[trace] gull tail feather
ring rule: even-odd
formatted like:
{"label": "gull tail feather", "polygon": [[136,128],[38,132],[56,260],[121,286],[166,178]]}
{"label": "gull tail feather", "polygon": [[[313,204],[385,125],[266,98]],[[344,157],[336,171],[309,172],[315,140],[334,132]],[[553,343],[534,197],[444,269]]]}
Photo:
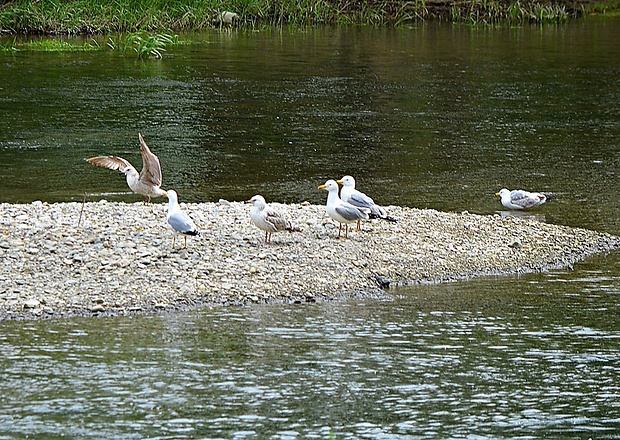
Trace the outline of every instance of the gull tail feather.
{"label": "gull tail feather", "polygon": [[387,215],[383,217],[379,217],[383,220],[391,222],[396,222],[399,220],[391,216]]}
{"label": "gull tail feather", "polygon": [[391,216],[387,215],[369,214],[369,217],[373,219],[379,219],[391,222],[396,222],[399,221],[395,218]]}

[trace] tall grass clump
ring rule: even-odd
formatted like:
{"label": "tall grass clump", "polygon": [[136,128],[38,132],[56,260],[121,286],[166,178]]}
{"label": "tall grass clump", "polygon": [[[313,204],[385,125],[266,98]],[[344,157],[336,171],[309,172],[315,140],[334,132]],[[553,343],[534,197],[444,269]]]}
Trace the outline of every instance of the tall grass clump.
{"label": "tall grass clump", "polygon": [[222,26],[221,14],[227,11],[236,14],[237,20],[226,25],[243,26],[278,25],[355,24],[379,25],[403,23],[407,21],[426,17],[427,11],[426,0],[399,1],[391,0],[158,0],[116,0],[112,1],[86,0],[5,0],[0,7],[0,29],[5,33],[60,34],[92,34],[147,31],[152,32],[163,29],[190,30]]}
{"label": "tall grass clump", "polygon": [[162,52],[165,52],[166,45],[174,43],[174,35],[158,33],[156,34],[149,34],[145,32],[138,32],[136,33],[131,33],[127,38],[128,45],[131,45],[140,58],[146,59],[152,56],[156,58],[162,58]]}
{"label": "tall grass clump", "polygon": [[[160,33],[164,30],[184,31],[225,26],[242,27],[255,27],[267,25],[306,25],[329,24],[382,26],[387,25],[400,25],[413,21],[431,18],[450,19],[455,22],[492,24],[505,21],[521,23],[530,22],[559,22],[582,13],[584,9],[572,0],[451,0],[444,2],[421,0],[114,0],[110,1],[90,0],[0,0],[0,31],[4,34],[95,34],[139,32],[143,31]],[[600,5],[609,5],[617,11],[620,7],[620,0],[598,0]],[[222,19],[235,16],[234,20]]]}
{"label": "tall grass clump", "polygon": [[620,16],[620,0],[602,0],[602,1],[590,3],[590,4],[584,7],[587,13],[600,15],[611,16]]}
{"label": "tall grass clump", "polygon": [[167,47],[173,45],[186,44],[186,42],[180,41],[178,35],[167,33],[151,33],[144,31],[139,31],[122,34],[118,34],[114,37],[108,37],[107,44],[108,48],[119,51],[125,55],[131,53],[135,54],[142,59],[155,58],[159,59],[163,57],[162,52],[165,52]]}
{"label": "tall grass clump", "polygon": [[490,25],[508,22],[512,24],[539,23],[539,24],[550,23],[558,23],[566,21],[571,17],[564,5],[539,3],[535,1],[523,4],[518,0],[513,3],[505,3],[498,0],[473,0],[468,3],[453,3],[451,10],[451,17],[453,22],[458,23],[463,23],[475,25],[482,24]]}

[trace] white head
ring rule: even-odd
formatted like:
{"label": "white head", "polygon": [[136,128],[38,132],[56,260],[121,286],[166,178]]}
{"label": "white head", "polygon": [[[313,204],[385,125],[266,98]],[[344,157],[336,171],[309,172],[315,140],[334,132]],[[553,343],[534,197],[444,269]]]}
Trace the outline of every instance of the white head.
{"label": "white head", "polygon": [[319,186],[318,189],[321,190],[321,189],[326,190],[331,193],[334,191],[337,193],[339,187],[336,181],[331,179],[327,181],[326,180],[325,184]]}
{"label": "white head", "polygon": [[343,179],[338,180],[337,183],[341,184],[346,187],[350,187],[355,188],[355,179],[351,176],[347,175],[345,176],[341,178]]}
{"label": "white head", "polygon": [[259,195],[255,195],[249,200],[244,203],[248,204],[252,204],[255,208],[256,207],[260,209],[264,208],[266,206],[266,202],[263,196]]}
{"label": "white head", "polygon": [[510,190],[503,188],[497,193],[495,194],[502,198],[506,197],[510,195]]}
{"label": "white head", "polygon": [[178,203],[178,196],[176,191],[171,189],[165,192],[164,197],[168,198],[170,204],[174,205],[174,204]]}

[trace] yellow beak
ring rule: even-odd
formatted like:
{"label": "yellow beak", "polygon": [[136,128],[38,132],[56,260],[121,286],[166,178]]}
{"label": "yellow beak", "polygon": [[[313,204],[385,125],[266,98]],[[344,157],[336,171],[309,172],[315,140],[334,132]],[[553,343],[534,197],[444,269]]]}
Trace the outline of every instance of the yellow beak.
{"label": "yellow beak", "polygon": [[320,185],[318,188],[319,190],[324,189],[326,189],[326,186],[324,185]]}
{"label": "yellow beak", "polygon": [[336,180],[337,183],[341,185],[343,184],[343,181],[341,180]]}

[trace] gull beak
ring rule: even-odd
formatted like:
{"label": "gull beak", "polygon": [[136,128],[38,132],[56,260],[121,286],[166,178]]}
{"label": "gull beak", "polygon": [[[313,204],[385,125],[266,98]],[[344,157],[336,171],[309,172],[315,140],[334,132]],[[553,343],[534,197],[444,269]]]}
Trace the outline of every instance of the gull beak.
{"label": "gull beak", "polygon": [[341,180],[336,180],[337,183],[341,185],[343,184],[343,181]]}
{"label": "gull beak", "polygon": [[326,186],[325,185],[322,185],[318,186],[318,188],[319,190],[324,189],[326,189]]}
{"label": "gull beak", "polygon": [[165,192],[162,196],[165,198],[168,198],[167,192],[166,194]]}
{"label": "gull beak", "polygon": [[251,204],[254,202],[251,200],[247,200],[243,203],[247,204]]}
{"label": "gull beak", "polygon": [[497,192],[496,191],[495,196],[500,196],[499,192]]}

